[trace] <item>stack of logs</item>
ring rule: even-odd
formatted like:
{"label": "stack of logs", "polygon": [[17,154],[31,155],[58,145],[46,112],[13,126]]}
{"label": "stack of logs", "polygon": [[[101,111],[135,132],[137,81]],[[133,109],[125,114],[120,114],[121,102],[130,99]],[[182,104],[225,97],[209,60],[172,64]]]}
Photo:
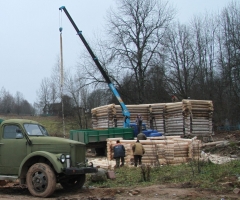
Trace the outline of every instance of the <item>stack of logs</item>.
{"label": "stack of logs", "polygon": [[92,116],[92,125],[93,129],[96,129],[110,127],[114,127],[114,119],[116,115],[115,104],[111,104],[109,105],[103,106],[95,108],[91,110]]}
{"label": "stack of logs", "polygon": [[[148,108],[148,104],[142,104],[138,105],[126,105],[127,108],[131,114],[131,121],[134,122],[135,122],[135,120],[138,114],[140,114],[142,118],[143,122],[147,122],[149,119],[148,114],[149,116],[148,112],[149,114]],[[115,105],[115,107],[117,115],[118,127],[121,127],[123,124],[124,119],[123,119],[121,106],[119,105]]]}
{"label": "stack of logs", "polygon": [[164,130],[165,135],[183,135],[184,133],[183,126],[184,128],[184,114],[183,116],[184,111],[182,107],[182,102],[178,102],[174,103],[166,103],[165,106],[165,111],[164,115],[165,121],[165,132]]}
{"label": "stack of logs", "polygon": [[194,101],[190,101],[191,105],[191,121],[192,127],[191,134],[194,135],[198,135],[205,136],[209,135],[210,132],[212,132],[212,128],[213,126],[212,122],[213,112],[213,106],[211,101],[204,101],[196,100]]}
{"label": "stack of logs", "polygon": [[[189,139],[184,139],[179,136],[162,136],[158,137],[148,137],[147,140],[140,140],[140,142],[143,146],[145,150],[145,153],[142,158],[142,163],[156,166],[159,165],[174,164],[185,163],[190,160],[199,158],[201,150],[201,141],[195,138]],[[133,155],[132,146],[137,140],[123,140],[120,138],[107,138],[107,160],[113,160],[113,147],[116,143],[116,140],[120,140],[121,144],[124,144],[126,154],[125,161],[128,165],[129,164],[133,163]]]}
{"label": "stack of logs", "polygon": [[[213,106],[212,101],[184,99],[181,102],[169,103],[143,104],[139,105],[126,105],[126,106],[131,114],[131,122],[135,122],[137,114],[141,114],[144,123],[146,124],[148,129],[154,129],[166,136],[175,136],[179,135],[186,136],[190,135],[197,136],[208,136],[212,134],[212,124]],[[122,128],[124,119],[122,114],[122,110],[120,105],[111,104],[109,105],[103,106],[92,109],[92,124],[94,129],[101,128],[108,128],[117,126]]]}

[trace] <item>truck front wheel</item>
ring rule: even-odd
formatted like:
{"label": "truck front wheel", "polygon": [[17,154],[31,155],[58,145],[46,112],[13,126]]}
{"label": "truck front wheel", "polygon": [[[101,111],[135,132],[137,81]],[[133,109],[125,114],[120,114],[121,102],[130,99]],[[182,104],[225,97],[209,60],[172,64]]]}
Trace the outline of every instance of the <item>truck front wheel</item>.
{"label": "truck front wheel", "polygon": [[81,189],[84,184],[86,179],[86,175],[84,174],[80,174],[82,175],[74,175],[66,177],[65,179],[60,182],[61,186],[66,190],[73,189]]}
{"label": "truck front wheel", "polygon": [[28,189],[30,193],[34,196],[43,197],[47,197],[51,195],[55,190],[56,186],[56,177],[54,172],[50,166],[46,164],[42,163],[36,163],[30,167],[27,173],[26,180]]}

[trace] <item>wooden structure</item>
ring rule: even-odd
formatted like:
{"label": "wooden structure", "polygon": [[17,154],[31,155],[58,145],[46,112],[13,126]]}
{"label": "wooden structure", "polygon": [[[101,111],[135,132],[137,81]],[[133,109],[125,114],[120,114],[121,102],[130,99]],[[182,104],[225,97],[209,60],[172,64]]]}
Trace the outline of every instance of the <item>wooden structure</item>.
{"label": "wooden structure", "polygon": [[[135,105],[126,105],[126,106],[131,114],[131,122],[135,122],[137,114],[141,114],[143,121],[147,126],[148,129],[154,129],[166,136],[208,136],[212,135],[212,126],[213,106],[212,101],[202,100],[197,100],[185,99],[180,102],[168,103],[145,104]],[[123,121],[122,110],[120,105],[111,104],[109,105],[103,106],[92,109],[92,125],[94,129],[102,128],[119,127],[123,127]]]}
{"label": "wooden structure", "polygon": [[[158,165],[173,164],[184,163],[191,159],[199,158],[201,150],[201,141],[196,139],[196,136],[192,139],[184,139],[179,136],[163,136],[159,137],[153,137],[146,140],[140,140],[140,142],[143,146],[145,150],[145,153],[142,158],[142,164]],[[126,156],[125,158],[127,164],[133,162],[133,156],[132,147],[136,140],[121,140],[120,138],[120,142],[124,145],[126,152]],[[113,147],[116,143],[117,139],[113,138],[109,138],[107,141],[107,158],[109,161],[113,159]]]}

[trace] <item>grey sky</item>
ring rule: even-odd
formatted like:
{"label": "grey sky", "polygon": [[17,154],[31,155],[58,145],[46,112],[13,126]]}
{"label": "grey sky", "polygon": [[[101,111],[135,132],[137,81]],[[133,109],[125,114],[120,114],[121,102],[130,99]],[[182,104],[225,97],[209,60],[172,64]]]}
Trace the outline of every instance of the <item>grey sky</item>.
{"label": "grey sky", "polygon": [[[93,41],[95,37],[102,28],[105,23],[104,19],[106,15],[106,11],[112,6],[114,6],[115,0],[88,0],[86,1],[78,0],[1,0],[0,25],[0,59],[1,71],[0,88],[3,87],[13,95],[18,91],[22,93],[25,99],[30,103],[34,103],[38,97],[36,93],[40,86],[41,82],[44,77],[50,77],[54,65],[56,65],[60,50],[59,37],[59,7],[65,6],[77,25],[79,29],[83,31],[84,36],[91,46],[91,40]],[[195,15],[203,14],[206,12],[218,12],[232,0],[169,0],[169,3],[173,5],[178,11],[177,17],[181,22],[186,23]],[[63,40],[63,53],[64,65],[68,68],[74,68],[78,60],[79,54],[82,50],[82,44],[80,40],[76,35],[75,31],[65,15],[66,14],[62,14]]]}

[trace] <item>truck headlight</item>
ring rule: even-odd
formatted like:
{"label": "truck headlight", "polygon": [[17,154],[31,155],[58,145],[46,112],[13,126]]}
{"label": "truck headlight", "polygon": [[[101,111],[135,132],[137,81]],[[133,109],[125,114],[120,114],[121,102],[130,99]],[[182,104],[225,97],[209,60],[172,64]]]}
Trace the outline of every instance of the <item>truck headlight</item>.
{"label": "truck headlight", "polygon": [[64,154],[61,154],[60,158],[59,159],[61,163],[64,163],[66,160],[66,158]]}

